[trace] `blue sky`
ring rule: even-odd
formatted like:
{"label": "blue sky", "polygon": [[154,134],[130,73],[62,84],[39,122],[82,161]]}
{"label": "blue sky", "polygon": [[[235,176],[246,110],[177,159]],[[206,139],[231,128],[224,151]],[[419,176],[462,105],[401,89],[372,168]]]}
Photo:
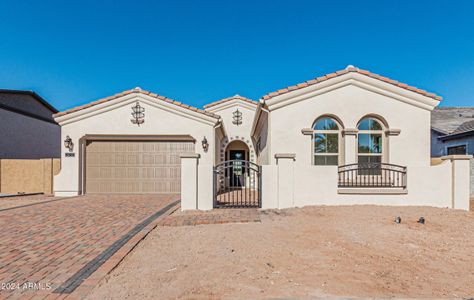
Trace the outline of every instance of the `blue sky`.
{"label": "blue sky", "polygon": [[199,107],[209,102],[237,94],[256,99],[269,92],[344,68],[349,64],[398,80],[441,95],[445,106],[474,106],[474,1],[248,1],[244,0],[232,1],[33,1],[0,1],[0,88],[35,90],[60,110],[89,102],[136,86]]}

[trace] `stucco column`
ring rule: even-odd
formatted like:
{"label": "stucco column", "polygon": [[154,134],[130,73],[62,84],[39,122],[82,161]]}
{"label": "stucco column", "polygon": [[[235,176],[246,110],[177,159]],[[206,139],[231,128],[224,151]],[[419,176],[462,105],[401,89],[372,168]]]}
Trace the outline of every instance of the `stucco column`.
{"label": "stucco column", "polygon": [[202,210],[209,210],[213,209],[213,164],[204,164],[198,163],[198,184],[197,205],[197,209]]}
{"label": "stucco column", "polygon": [[470,160],[472,157],[472,155],[450,155],[441,157],[442,160],[450,160],[452,167],[451,181],[452,203],[452,208],[457,209],[469,210],[470,194]]}
{"label": "stucco column", "polygon": [[278,166],[274,165],[262,165],[262,173],[261,177],[262,183],[261,189],[262,187],[262,209],[274,209],[278,208],[278,182],[277,180]]}
{"label": "stucco column", "polygon": [[292,153],[280,153],[275,155],[276,162],[277,168],[277,194],[278,208],[285,208],[294,207],[294,167],[296,155]]}
{"label": "stucco column", "polygon": [[197,154],[188,154],[184,155],[181,155],[181,210],[194,210],[198,208],[197,202],[198,196],[198,161],[201,155]]}
{"label": "stucco column", "polygon": [[344,148],[343,150],[344,156],[343,161],[339,163],[345,165],[357,163],[357,136],[358,130],[356,129],[347,128],[342,131],[343,141],[344,141],[342,144]]}

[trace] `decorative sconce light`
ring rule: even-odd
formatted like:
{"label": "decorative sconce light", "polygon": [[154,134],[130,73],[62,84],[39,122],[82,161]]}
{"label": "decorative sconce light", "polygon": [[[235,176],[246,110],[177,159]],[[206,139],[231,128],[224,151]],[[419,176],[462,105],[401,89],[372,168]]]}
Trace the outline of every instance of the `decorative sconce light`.
{"label": "decorative sconce light", "polygon": [[133,124],[137,124],[139,126],[144,123],[144,121],[145,113],[144,115],[145,108],[141,107],[139,103],[140,102],[136,102],[135,106],[132,107],[132,111],[133,111],[131,114],[133,118],[131,121]]}
{"label": "decorative sconce light", "polygon": [[242,114],[238,109],[234,112],[233,113],[233,124],[237,125],[238,126],[242,124]]}
{"label": "decorative sconce light", "polygon": [[72,140],[69,135],[67,135],[64,141],[64,145],[66,149],[67,148],[71,153],[73,150],[74,142],[73,144]]}
{"label": "decorative sconce light", "polygon": [[205,136],[204,137],[202,141],[202,146],[204,151],[207,152],[209,147],[209,144]]}

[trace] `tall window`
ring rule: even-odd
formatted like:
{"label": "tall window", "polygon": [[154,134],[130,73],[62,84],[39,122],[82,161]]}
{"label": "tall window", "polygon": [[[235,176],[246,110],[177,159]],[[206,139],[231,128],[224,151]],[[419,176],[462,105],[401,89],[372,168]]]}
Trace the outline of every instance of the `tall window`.
{"label": "tall window", "polygon": [[364,118],[359,122],[358,129],[359,130],[358,137],[358,163],[382,163],[383,147],[383,127],[381,123],[377,120],[373,118]]}
{"label": "tall window", "polygon": [[328,117],[324,117],[316,121],[313,127],[313,133],[314,165],[338,165],[339,151],[339,126],[333,119]]}

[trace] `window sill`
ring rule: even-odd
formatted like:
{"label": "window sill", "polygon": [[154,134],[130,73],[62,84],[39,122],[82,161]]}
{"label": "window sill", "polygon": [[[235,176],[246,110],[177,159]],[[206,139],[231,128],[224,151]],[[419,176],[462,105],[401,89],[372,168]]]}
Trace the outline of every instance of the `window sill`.
{"label": "window sill", "polygon": [[338,194],[360,194],[365,195],[369,194],[376,195],[399,195],[408,194],[408,190],[405,188],[338,188]]}

